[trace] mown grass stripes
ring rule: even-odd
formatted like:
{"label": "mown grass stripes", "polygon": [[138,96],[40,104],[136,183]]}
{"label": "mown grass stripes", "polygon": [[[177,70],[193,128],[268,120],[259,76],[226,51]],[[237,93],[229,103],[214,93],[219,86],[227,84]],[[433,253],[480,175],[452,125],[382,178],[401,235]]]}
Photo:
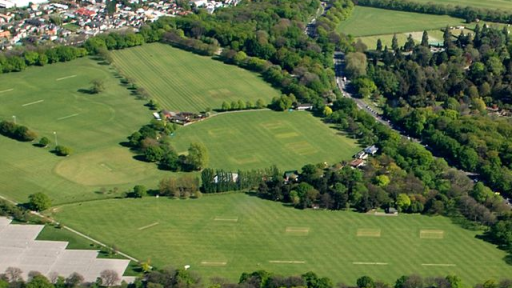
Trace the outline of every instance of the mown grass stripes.
{"label": "mown grass stripes", "polygon": [[[459,275],[467,286],[492,278],[499,279],[512,275],[512,267],[504,262],[505,253],[492,245],[476,238],[477,232],[465,230],[454,224],[448,218],[401,214],[397,217],[379,217],[351,212],[333,211],[298,210],[284,206],[280,203],[260,199],[241,194],[230,194],[206,197],[196,200],[170,200],[162,197],[138,199],[111,200],[63,206],[56,215],[58,220],[83,232],[92,233],[102,241],[115,244],[122,250],[142,259],[150,258],[152,263],[160,267],[167,265],[177,267],[188,264],[205,278],[218,275],[236,281],[242,272],[264,269],[286,275],[303,273],[311,270],[340,282],[354,285],[357,278],[366,275],[392,283],[400,276],[415,273],[427,276],[454,274]],[[418,230],[433,228],[446,232],[447,237],[440,240],[420,239]],[[357,229],[369,227],[381,229],[382,237],[356,237]],[[286,227],[309,227],[308,236],[291,236],[284,233]],[[214,221],[214,216],[239,216],[239,221],[229,223]],[[136,230],[140,227],[157,221],[161,223],[145,231]],[[217,262],[227,262],[226,265],[201,265],[202,261]],[[387,263],[387,265],[357,265],[353,262],[368,263]]]}
{"label": "mown grass stripes", "polygon": [[245,102],[249,100],[255,103],[257,99],[264,99],[268,104],[274,96],[278,96],[279,92],[271,87],[255,74],[234,66],[227,65],[209,58],[196,55],[162,44],[151,44],[140,47],[113,52],[115,63],[124,74],[135,79],[137,85],[146,89],[152,97],[158,101],[164,109],[197,112],[203,111],[208,107],[214,109],[220,109],[223,101],[231,102],[241,100]]}

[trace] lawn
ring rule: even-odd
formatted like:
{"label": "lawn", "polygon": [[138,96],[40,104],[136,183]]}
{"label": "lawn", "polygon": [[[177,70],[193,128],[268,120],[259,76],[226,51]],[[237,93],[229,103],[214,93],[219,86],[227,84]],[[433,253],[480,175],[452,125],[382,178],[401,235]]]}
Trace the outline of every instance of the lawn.
{"label": "lawn", "polygon": [[[2,152],[0,159],[0,183],[2,187],[2,195],[14,200],[22,202],[26,200],[28,195],[37,192],[44,192],[52,198],[54,203],[61,203],[116,196],[108,193],[104,195],[97,193],[103,186],[107,191],[118,187],[120,192],[129,188],[136,184],[155,185],[166,174],[152,165],[134,160],[131,152],[119,144],[129,135],[151,119],[151,112],[143,106],[143,102],[134,99],[126,88],[121,85],[113,70],[90,59],[84,58],[70,62],[30,68],[20,73],[1,74],[0,89],[0,120],[12,120],[15,115],[17,123],[25,125],[37,132],[39,136],[47,136],[52,142],[49,148],[38,148],[29,143],[18,142],[0,135],[0,145]],[[90,87],[90,81],[101,77],[105,82],[106,91],[96,95],[79,92]],[[58,157],[50,152],[55,145],[55,135],[59,144],[70,147],[74,152],[70,157]]]}
{"label": "lawn", "polygon": [[483,1],[475,0],[411,0],[411,2],[416,2],[425,4],[426,3],[440,4],[447,5],[466,7],[467,6],[481,8],[502,10],[506,9],[508,10],[512,9],[512,2],[508,0],[487,0]]}
{"label": "lawn", "polygon": [[198,272],[206,279],[212,276],[226,277],[235,282],[242,272],[263,269],[287,275],[313,271],[332,278],[334,282],[344,282],[353,286],[359,276],[366,275],[392,283],[401,275],[415,273],[427,276],[454,274],[459,275],[467,287],[488,279],[499,279],[512,275],[512,267],[504,262],[505,253],[494,246],[476,238],[477,232],[462,229],[447,218],[416,215],[400,215],[396,217],[381,217],[350,212],[310,210],[296,210],[275,202],[263,200],[243,194],[204,196],[197,200],[171,200],[166,198],[116,199],[61,206],[54,216],[63,223],[107,243],[114,243],[123,251],[144,260],[151,259],[151,263],[158,267],[191,265],[191,270]]}
{"label": "lawn", "polygon": [[431,30],[450,26],[465,25],[464,20],[448,16],[444,16],[388,10],[368,7],[356,6],[351,17],[340,23],[337,30],[346,34],[350,34],[354,36],[365,36],[387,34],[415,31]]}
{"label": "lawn", "polygon": [[306,164],[314,164],[324,162],[332,164],[337,161],[348,160],[359,150],[354,140],[350,139],[331,128],[307,112],[277,112],[261,110],[236,113],[221,114],[201,122],[178,129],[172,143],[179,153],[185,153],[191,142],[203,142],[209,150],[210,158],[210,163],[209,167],[227,169],[235,171],[239,169],[246,170],[260,168],[266,168],[273,164],[282,169],[299,169]]}
{"label": "lawn", "polygon": [[[391,47],[392,40],[394,33],[379,35],[357,37],[364,43],[372,50],[376,48],[376,44],[378,39],[380,38],[384,47],[385,46]],[[399,46],[403,46],[406,41],[408,36],[411,35],[416,43],[421,43],[422,36],[423,34],[423,30],[419,31],[412,31],[397,33],[396,34]],[[433,30],[427,30],[429,37],[429,43],[433,45],[443,45],[443,31],[440,29]],[[475,25],[474,23],[469,25],[463,25],[466,29],[452,29],[451,32],[453,36],[458,36],[462,31],[465,35],[470,34],[474,34],[473,30]],[[499,29],[503,29],[504,24],[488,22],[486,24],[494,28]],[[480,26],[481,28],[484,24],[484,22],[480,22]]]}
{"label": "lawn", "polygon": [[157,100],[164,109],[179,111],[199,112],[204,110],[208,107],[214,109],[220,109],[223,101],[236,101],[241,100],[246,101],[250,100],[254,103],[260,98],[269,103],[274,96],[280,96],[279,92],[268,85],[256,74],[234,66],[226,65],[221,62],[215,61],[208,57],[200,56],[162,44],[155,43],[134,48],[113,52],[115,65],[125,74],[135,80],[137,85],[146,89],[152,98]]}

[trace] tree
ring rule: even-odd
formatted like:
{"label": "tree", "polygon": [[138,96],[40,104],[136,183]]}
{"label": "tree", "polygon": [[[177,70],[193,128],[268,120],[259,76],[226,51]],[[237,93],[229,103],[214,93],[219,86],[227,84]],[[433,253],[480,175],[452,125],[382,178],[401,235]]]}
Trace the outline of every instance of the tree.
{"label": "tree", "polygon": [[72,152],[72,150],[65,146],[59,145],[55,147],[55,153],[60,156],[67,156],[71,154]]}
{"label": "tree", "polygon": [[394,34],[392,39],[392,43],[391,47],[393,51],[395,51],[399,50],[399,46],[397,36],[396,38],[396,34]]}
{"label": "tree", "polygon": [[373,279],[371,277],[367,276],[364,276],[358,279],[357,280],[357,286],[360,288],[375,288],[375,283]]}
{"label": "tree", "polygon": [[51,199],[45,194],[41,192],[37,192],[39,193],[31,194],[29,197],[29,206],[31,210],[38,211],[43,211],[51,207]]}
{"label": "tree", "polygon": [[105,270],[100,273],[100,276],[102,280],[103,285],[107,287],[110,287],[115,285],[120,279],[120,278],[117,272],[109,269],[110,270]]}
{"label": "tree", "polygon": [[376,50],[378,51],[382,51],[383,47],[382,42],[380,38],[378,38],[376,46]]}
{"label": "tree", "polygon": [[428,47],[429,43],[429,39],[428,32],[425,30],[423,33],[421,42],[421,46],[423,46]]}
{"label": "tree", "polygon": [[13,282],[18,282],[22,280],[22,275],[23,271],[19,268],[15,267],[7,267],[5,271],[5,276],[6,276],[8,281],[12,283]]}
{"label": "tree", "polygon": [[355,78],[366,75],[367,62],[367,58],[365,54],[363,53],[358,52],[354,52],[352,53],[348,53],[345,58],[346,66],[345,65],[345,70],[349,77]]}
{"label": "tree", "polygon": [[31,281],[27,283],[26,288],[54,288],[54,285],[44,276],[40,274],[35,276],[34,276]]}
{"label": "tree", "polygon": [[265,100],[259,99],[256,102],[256,108],[258,109],[262,109],[266,107],[266,105],[264,101]]}
{"label": "tree", "polygon": [[405,211],[410,207],[411,203],[411,201],[408,195],[404,193],[400,193],[397,197],[396,204],[399,211]]}
{"label": "tree", "polygon": [[76,272],[74,272],[68,276],[65,280],[65,284],[66,283],[68,287],[72,288],[80,286],[84,281],[84,277],[80,274]]}
{"label": "tree", "polygon": [[333,112],[331,108],[330,107],[326,105],[323,110],[323,115],[326,117],[330,116]]}
{"label": "tree", "polygon": [[207,148],[205,147],[203,143],[192,143],[189,148],[188,151],[187,162],[191,167],[192,169],[196,170],[200,170],[204,168],[208,165],[209,161],[209,156]]}
{"label": "tree", "polygon": [[92,94],[97,94],[104,91],[105,89],[105,85],[103,80],[101,79],[96,79],[91,81],[92,86],[90,90]]}
{"label": "tree", "polygon": [[221,109],[223,111],[229,111],[231,109],[231,105],[227,102],[225,100],[222,104]]}
{"label": "tree", "polygon": [[150,162],[157,162],[163,159],[164,157],[164,151],[161,146],[150,146],[145,149],[144,154],[145,159]]}
{"label": "tree", "polygon": [[49,143],[50,145],[50,140],[46,137],[42,137],[39,142],[39,145],[44,148],[48,147]]}
{"label": "tree", "polygon": [[240,100],[238,100],[237,105],[239,110],[244,110],[246,109],[246,105],[244,101]]}
{"label": "tree", "polygon": [[147,195],[147,190],[145,186],[141,185],[135,185],[133,189],[133,196],[136,198],[141,198]]}

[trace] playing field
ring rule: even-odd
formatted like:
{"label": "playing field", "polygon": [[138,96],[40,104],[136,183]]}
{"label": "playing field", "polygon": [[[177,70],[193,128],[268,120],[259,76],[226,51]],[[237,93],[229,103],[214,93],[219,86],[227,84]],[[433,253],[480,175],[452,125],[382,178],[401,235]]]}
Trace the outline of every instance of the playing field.
{"label": "playing field", "polygon": [[351,17],[340,23],[337,30],[346,34],[350,34],[354,36],[363,36],[387,34],[415,31],[431,30],[450,26],[465,25],[464,20],[448,16],[444,16],[416,13],[405,12],[367,7],[356,6]]}
{"label": "playing field", "polygon": [[492,245],[476,238],[476,232],[465,230],[454,224],[447,218],[404,214],[397,217],[379,217],[351,212],[308,210],[300,210],[284,207],[279,203],[260,199],[242,194],[205,196],[198,200],[171,200],[163,197],[155,198],[109,200],[66,205],[59,208],[56,218],[64,224],[96,237],[102,241],[115,244],[123,251],[143,260],[151,259],[151,263],[160,267],[167,265],[178,267],[189,265],[207,279],[211,276],[225,277],[236,281],[242,272],[263,269],[286,275],[315,271],[321,275],[331,277],[336,284],[339,280],[354,286],[358,277],[365,275],[391,283],[402,275],[416,274],[437,276],[455,274],[460,276],[468,288],[479,281],[502,278],[512,275],[512,267],[504,262],[505,253]]}
{"label": "playing field", "polygon": [[236,101],[241,100],[246,101],[250,100],[254,103],[260,98],[269,103],[274,96],[279,96],[279,92],[268,85],[256,74],[234,66],[226,65],[221,62],[211,60],[211,58],[200,56],[162,44],[154,44],[113,52],[114,62],[124,74],[135,79],[136,84],[146,89],[152,97],[158,101],[164,109],[179,111],[201,112],[208,107],[214,109],[220,109],[223,101]]}
{"label": "playing field", "polygon": [[508,0],[487,0],[483,1],[475,0],[411,0],[411,2],[426,3],[430,3],[448,5],[466,7],[466,6],[482,8],[491,9],[496,9],[501,10],[508,9],[508,10],[512,9],[512,2]]}
{"label": "playing field", "polygon": [[[126,88],[119,84],[119,80],[108,66],[100,65],[95,61],[85,58],[70,62],[30,68],[23,72],[0,75],[0,120],[12,120],[15,115],[17,123],[25,125],[34,130],[41,136],[46,136],[53,142],[48,149],[35,147],[30,143],[18,142],[0,135],[1,156],[0,161],[0,184],[2,188],[1,194],[17,201],[25,201],[27,196],[36,192],[46,192],[55,203],[59,203],[104,197],[112,197],[114,194],[104,195],[97,193],[103,186],[107,191],[117,186],[121,193],[135,184],[156,185],[166,172],[160,171],[153,165],[133,160],[133,154],[119,143],[151,119],[151,112],[143,106],[143,102],[134,99]],[[100,78],[105,81],[106,91],[94,96],[77,90],[90,88],[90,80]],[[70,157],[59,157],[49,152],[55,145],[55,135],[59,144],[70,147],[74,152]]]}
{"label": "playing field", "polygon": [[277,112],[260,110],[235,113],[222,114],[200,122],[178,129],[173,144],[179,153],[185,153],[191,142],[203,142],[209,150],[211,168],[229,169],[235,171],[239,169],[246,170],[258,168],[267,168],[275,163],[280,169],[299,169],[306,164],[313,164],[325,162],[332,164],[338,161],[350,159],[359,149],[354,140],[348,138],[343,135],[339,135],[339,131],[330,128],[307,112]]}

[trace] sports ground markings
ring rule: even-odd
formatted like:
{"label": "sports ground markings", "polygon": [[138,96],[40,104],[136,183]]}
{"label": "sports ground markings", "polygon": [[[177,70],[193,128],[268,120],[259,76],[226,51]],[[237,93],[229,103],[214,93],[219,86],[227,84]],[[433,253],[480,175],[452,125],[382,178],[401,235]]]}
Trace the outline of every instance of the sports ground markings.
{"label": "sports ground markings", "polygon": [[100,166],[101,166],[108,170],[112,172],[114,170],[106,164],[105,163],[101,163]]}
{"label": "sports ground markings", "polygon": [[57,78],[56,81],[59,81],[67,79],[76,77],[78,75],[71,75],[69,76],[64,77],[60,78]]}
{"label": "sports ground markings", "polygon": [[269,263],[274,264],[304,264],[307,262],[305,261],[286,260],[269,260]]}
{"label": "sports ground markings", "polygon": [[155,226],[159,224],[159,222],[156,222],[151,224],[138,228],[139,231],[142,230],[150,228]]}
{"label": "sports ground markings", "polygon": [[388,263],[382,262],[354,262],[351,264],[356,265],[388,265]]}
{"label": "sports ground markings", "polygon": [[61,120],[68,119],[68,118],[75,117],[79,115],[80,114],[76,113],[74,114],[58,118],[57,120]]}
{"label": "sports ground markings", "polygon": [[420,230],[420,238],[423,239],[444,239],[444,230]]}
{"label": "sports ground markings", "polygon": [[381,237],[381,230],[379,229],[372,229],[366,228],[362,228],[357,230],[357,234],[355,234],[359,237]]}
{"label": "sports ground markings", "polygon": [[305,236],[309,234],[310,228],[308,227],[286,227],[285,232],[286,234],[291,235]]}
{"label": "sports ground markings", "polygon": [[215,261],[202,261],[200,264],[203,266],[226,266],[227,264],[227,262]]}
{"label": "sports ground markings", "polygon": [[8,89],[0,91],[0,95],[2,93],[9,92],[15,90],[12,88],[10,89]]}
{"label": "sports ground markings", "polygon": [[239,218],[237,217],[228,217],[216,216],[214,219],[214,221],[218,221],[231,222],[238,222]]}
{"label": "sports ground markings", "polygon": [[40,103],[44,101],[45,100],[39,100],[32,102],[21,105],[23,107],[31,105]]}
{"label": "sports ground markings", "polygon": [[455,264],[438,264],[432,263],[429,263],[425,264],[420,264],[423,266],[431,266],[446,267],[454,267],[457,265]]}

